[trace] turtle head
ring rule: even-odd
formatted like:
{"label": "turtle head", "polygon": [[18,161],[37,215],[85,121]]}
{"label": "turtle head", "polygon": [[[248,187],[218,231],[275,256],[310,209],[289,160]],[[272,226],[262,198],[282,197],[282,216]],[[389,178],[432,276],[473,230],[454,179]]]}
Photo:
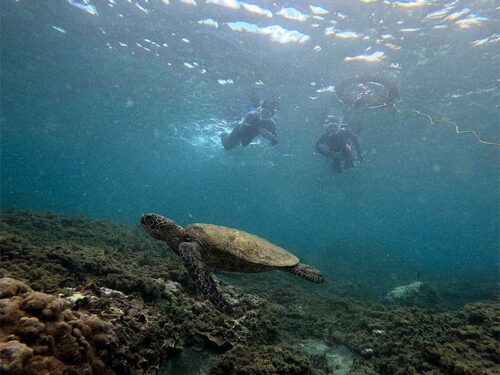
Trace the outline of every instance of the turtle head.
{"label": "turtle head", "polygon": [[172,220],[164,217],[158,214],[152,213],[144,214],[141,219],[141,224],[144,229],[155,239],[165,241],[171,247],[175,244],[179,245],[182,232],[183,228],[178,225]]}

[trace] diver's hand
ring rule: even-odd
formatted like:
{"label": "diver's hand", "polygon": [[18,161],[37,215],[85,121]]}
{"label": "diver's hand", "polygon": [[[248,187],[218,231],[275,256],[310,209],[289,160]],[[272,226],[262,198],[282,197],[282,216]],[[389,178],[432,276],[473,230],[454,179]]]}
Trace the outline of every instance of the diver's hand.
{"label": "diver's hand", "polygon": [[266,129],[261,129],[261,132],[262,136],[269,140],[271,143],[271,145],[276,145],[278,142],[276,135],[270,131]]}

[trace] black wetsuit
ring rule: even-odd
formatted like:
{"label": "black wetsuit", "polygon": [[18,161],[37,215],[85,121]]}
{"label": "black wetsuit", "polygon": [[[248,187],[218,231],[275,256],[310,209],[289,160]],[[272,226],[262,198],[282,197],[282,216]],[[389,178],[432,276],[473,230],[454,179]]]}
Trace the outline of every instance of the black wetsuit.
{"label": "black wetsuit", "polygon": [[362,158],[361,151],[358,139],[352,131],[342,127],[337,133],[330,131],[326,133],[317,141],[315,146],[317,151],[322,155],[333,159],[332,169],[337,173],[341,172],[342,166],[345,168],[350,168],[354,166],[355,157],[354,156],[354,151],[356,151],[357,157],[360,161]]}
{"label": "black wetsuit", "polygon": [[221,140],[223,145],[226,150],[229,150],[240,144],[244,147],[251,143],[254,138],[258,135],[261,135],[270,140],[272,145],[277,144],[276,123],[272,118],[266,119],[261,119],[259,111],[252,111],[247,114],[242,122],[235,127],[228,136],[225,132],[221,136]]}

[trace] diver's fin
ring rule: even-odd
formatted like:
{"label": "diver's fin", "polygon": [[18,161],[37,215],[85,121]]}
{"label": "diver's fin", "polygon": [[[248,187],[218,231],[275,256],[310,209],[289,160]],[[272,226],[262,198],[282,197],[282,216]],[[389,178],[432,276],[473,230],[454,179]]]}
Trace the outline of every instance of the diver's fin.
{"label": "diver's fin", "polygon": [[230,315],[236,315],[238,312],[227,300],[218,289],[217,285],[212,277],[208,272],[204,264],[201,260],[199,245],[187,242],[184,242],[179,245],[179,253],[181,260],[189,275],[191,281],[195,286],[218,310]]}
{"label": "diver's fin", "polygon": [[282,269],[290,273],[314,283],[321,284],[325,282],[325,279],[321,272],[312,266],[300,263],[292,267]]}
{"label": "diver's fin", "polygon": [[221,142],[224,148],[226,148],[226,144],[228,136],[228,134],[224,132],[220,134]]}

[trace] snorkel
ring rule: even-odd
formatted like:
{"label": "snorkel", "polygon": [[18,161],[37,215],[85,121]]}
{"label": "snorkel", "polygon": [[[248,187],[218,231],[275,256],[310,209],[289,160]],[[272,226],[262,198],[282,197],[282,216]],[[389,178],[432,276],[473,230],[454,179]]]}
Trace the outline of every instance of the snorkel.
{"label": "snorkel", "polygon": [[267,120],[272,118],[273,116],[273,111],[270,110],[266,108],[260,107],[258,107],[260,118],[262,120]]}
{"label": "snorkel", "polygon": [[261,100],[260,103],[259,107],[256,109],[259,111],[260,119],[263,120],[268,120],[272,118],[274,118],[273,117],[277,111],[277,103],[272,101],[265,100]]}
{"label": "snorkel", "polygon": [[339,115],[338,117],[337,115],[337,122],[335,123],[333,122],[329,124],[330,130],[330,131],[335,134],[339,133],[341,129],[343,124],[344,124],[343,121],[344,116],[343,115]]}

